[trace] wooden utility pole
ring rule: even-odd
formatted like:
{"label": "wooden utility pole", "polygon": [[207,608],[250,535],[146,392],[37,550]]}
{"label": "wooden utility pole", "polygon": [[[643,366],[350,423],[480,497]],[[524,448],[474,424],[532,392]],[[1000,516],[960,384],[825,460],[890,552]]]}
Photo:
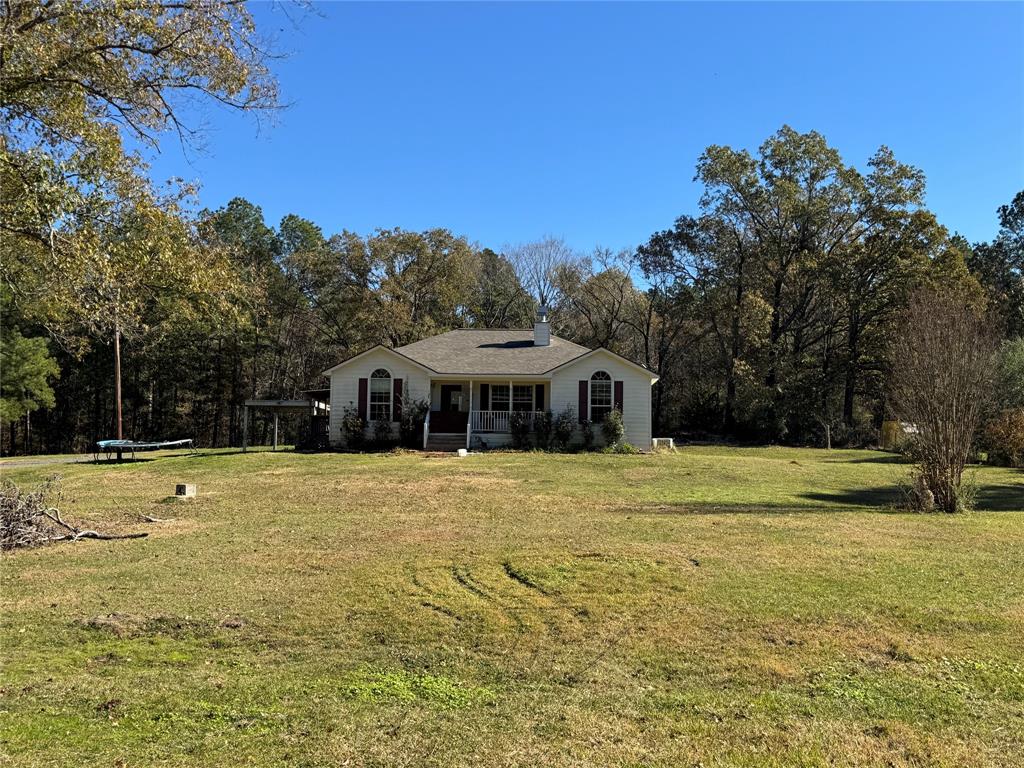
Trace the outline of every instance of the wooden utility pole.
{"label": "wooden utility pole", "polygon": [[[116,440],[123,440],[122,421],[121,369],[120,340],[120,333],[119,324],[115,322],[115,372],[115,399],[116,421]],[[118,463],[123,460],[122,450],[119,447],[116,452]]]}

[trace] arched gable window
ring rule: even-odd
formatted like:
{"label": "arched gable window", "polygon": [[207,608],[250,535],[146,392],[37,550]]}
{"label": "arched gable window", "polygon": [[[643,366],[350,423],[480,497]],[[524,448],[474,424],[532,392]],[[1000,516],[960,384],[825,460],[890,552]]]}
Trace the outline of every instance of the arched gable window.
{"label": "arched gable window", "polygon": [[392,418],[392,404],[393,400],[392,391],[393,380],[389,371],[382,368],[373,371],[370,378],[369,395],[369,418],[370,422],[383,420],[390,422]]}
{"label": "arched gable window", "polygon": [[599,370],[592,375],[590,381],[590,420],[599,424],[612,410],[612,378],[606,371]]}

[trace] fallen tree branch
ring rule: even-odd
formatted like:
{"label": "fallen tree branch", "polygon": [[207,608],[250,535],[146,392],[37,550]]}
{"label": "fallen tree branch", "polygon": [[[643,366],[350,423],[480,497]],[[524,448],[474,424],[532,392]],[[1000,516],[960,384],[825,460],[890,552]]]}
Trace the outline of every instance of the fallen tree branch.
{"label": "fallen tree branch", "polygon": [[108,540],[145,538],[148,532],[120,534],[106,533],[91,529],[82,529],[64,520],[58,506],[52,502],[60,499],[60,478],[56,475],[37,487],[27,490],[22,490],[12,483],[6,481],[0,488],[0,548],[7,550],[37,546],[45,543],[86,539]]}
{"label": "fallen tree branch", "polygon": [[82,539],[115,540],[118,539],[134,539],[147,537],[149,533],[143,532],[124,534],[106,534],[91,530],[83,530],[76,533],[51,538],[50,541],[76,541]]}

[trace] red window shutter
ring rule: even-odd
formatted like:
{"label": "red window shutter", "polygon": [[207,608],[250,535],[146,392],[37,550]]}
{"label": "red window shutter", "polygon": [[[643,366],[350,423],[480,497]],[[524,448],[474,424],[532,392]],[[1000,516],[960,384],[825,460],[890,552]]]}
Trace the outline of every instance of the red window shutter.
{"label": "red window shutter", "polygon": [[580,423],[585,423],[588,419],[589,382],[586,380],[579,380],[579,386],[578,409],[579,413],[578,417]]}
{"label": "red window shutter", "polygon": [[368,379],[364,378],[360,378],[358,381],[358,402],[357,406],[358,412],[358,416],[365,421],[367,417],[368,385]]}
{"label": "red window shutter", "polygon": [[614,381],[614,405],[622,414],[623,410],[623,381]]}
{"label": "red window shutter", "polygon": [[545,410],[544,403],[544,384],[537,384],[535,387],[535,411],[541,411]]}
{"label": "red window shutter", "polygon": [[393,380],[393,409],[392,420],[397,422],[401,420],[402,414],[403,379],[399,378]]}
{"label": "red window shutter", "polygon": [[480,410],[485,411],[490,410],[490,385],[485,383],[480,383]]}

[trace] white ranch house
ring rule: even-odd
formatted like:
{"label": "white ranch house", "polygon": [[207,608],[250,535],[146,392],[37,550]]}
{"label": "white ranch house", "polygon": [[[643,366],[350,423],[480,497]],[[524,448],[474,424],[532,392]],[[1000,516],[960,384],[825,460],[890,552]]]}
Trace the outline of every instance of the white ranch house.
{"label": "white ranch house", "polygon": [[556,415],[571,406],[581,424],[585,419],[595,423],[595,444],[601,443],[601,431],[597,425],[614,406],[622,411],[626,441],[643,450],[651,449],[651,388],[658,378],[644,367],[602,348],[592,350],[550,334],[548,319],[542,314],[532,330],[455,330],[393,349],[378,345],[325,371],[330,381],[329,441],[336,446],[344,444],[341,422],[345,408],[355,408],[370,425],[379,420],[391,421],[393,433],[397,436],[403,398],[430,401],[423,446],[431,451],[499,447],[511,444],[510,418],[513,411],[540,413],[549,410]]}

